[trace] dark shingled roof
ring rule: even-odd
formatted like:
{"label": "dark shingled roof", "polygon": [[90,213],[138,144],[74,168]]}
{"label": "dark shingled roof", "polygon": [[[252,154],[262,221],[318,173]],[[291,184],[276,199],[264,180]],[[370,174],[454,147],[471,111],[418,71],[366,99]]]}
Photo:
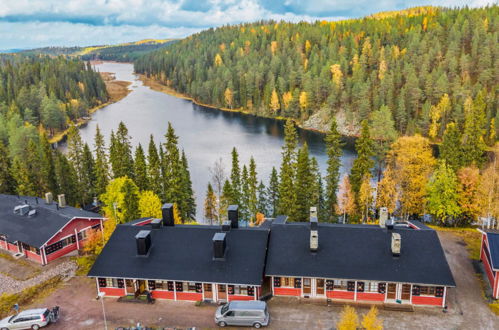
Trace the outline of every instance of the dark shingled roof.
{"label": "dark shingled roof", "polygon": [[214,234],[221,231],[220,226],[213,226],[179,225],[157,229],[151,229],[151,249],[148,257],[138,257],[136,248],[135,235],[140,231],[151,226],[138,226],[118,225],[115,231],[91,269],[88,275],[92,277],[107,277],[204,282],[209,282],[235,284],[261,285],[264,271],[268,236],[269,230],[260,228],[245,228],[231,229],[227,234],[225,260],[213,260],[213,245],[212,241]]}
{"label": "dark shingled roof", "polygon": [[491,256],[492,261],[492,265],[494,269],[499,269],[499,233],[495,233],[487,231],[487,239],[489,243],[490,256]]}
{"label": "dark shingled roof", "polygon": [[[272,224],[267,258],[266,275],[283,276],[321,277],[325,278],[401,282],[433,285],[456,286],[436,232],[432,230],[419,230],[402,228],[391,230],[383,229],[378,226],[319,224],[319,249],[315,254],[309,250],[310,230],[309,223]],[[401,255],[397,258],[392,256],[391,249],[391,232],[401,233]]]}
{"label": "dark shingled roof", "polygon": [[[17,196],[0,194],[0,235],[7,235],[7,240],[13,242],[19,241],[38,248],[44,244],[71,220],[76,217],[87,218],[102,218],[102,215],[68,206],[57,210],[55,202],[49,205],[45,203],[44,199],[38,198],[38,205],[36,197],[28,197],[22,196],[18,198]],[[30,217],[26,215],[22,216],[14,213],[14,207],[27,203],[30,205],[31,209],[36,209],[36,214]]]}

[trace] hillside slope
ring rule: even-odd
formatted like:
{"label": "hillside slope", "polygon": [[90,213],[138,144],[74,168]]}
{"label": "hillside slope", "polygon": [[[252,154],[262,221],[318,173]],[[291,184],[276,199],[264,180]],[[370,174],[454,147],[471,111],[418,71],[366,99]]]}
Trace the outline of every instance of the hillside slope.
{"label": "hillside slope", "polygon": [[337,116],[344,134],[355,135],[361,121],[384,105],[390,109],[399,132],[409,134],[420,133],[428,136],[431,125],[433,138],[439,141],[447,124],[452,121],[463,127],[466,115],[466,105],[484,103],[479,112],[483,119],[479,125],[486,135],[495,130],[492,119],[497,117],[499,69],[499,6],[476,9],[450,9],[431,7],[421,7],[399,12],[380,13],[369,17],[335,22],[293,23],[267,21],[210,29],[189,37],[172,45],[166,50],[156,51],[139,58],[135,63],[135,70],[205,104],[234,109],[242,109],[261,116],[294,118],[304,126],[324,130],[333,115]]}

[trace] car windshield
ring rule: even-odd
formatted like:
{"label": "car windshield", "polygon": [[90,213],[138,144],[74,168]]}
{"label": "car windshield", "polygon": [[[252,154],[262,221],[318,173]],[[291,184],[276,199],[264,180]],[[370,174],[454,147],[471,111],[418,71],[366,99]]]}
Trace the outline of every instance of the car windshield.
{"label": "car windshield", "polygon": [[225,304],[227,305],[224,305],[221,309],[222,314],[224,314],[228,311],[229,307],[229,304]]}
{"label": "car windshield", "polygon": [[50,313],[48,309],[47,308],[43,314],[44,318],[47,318],[49,314]]}
{"label": "car windshield", "polygon": [[12,322],[17,315],[14,315],[10,317],[8,321],[10,324]]}

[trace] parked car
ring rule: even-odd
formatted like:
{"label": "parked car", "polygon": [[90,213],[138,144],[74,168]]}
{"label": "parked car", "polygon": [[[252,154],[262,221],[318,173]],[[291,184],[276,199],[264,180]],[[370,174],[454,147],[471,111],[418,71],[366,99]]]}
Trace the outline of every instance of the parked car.
{"label": "parked car", "polygon": [[224,327],[228,325],[241,326],[251,326],[258,328],[269,325],[270,317],[266,303],[262,301],[233,301],[219,307],[216,312],[215,317],[215,321],[220,327]]}
{"label": "parked car", "polygon": [[44,308],[26,310],[19,313],[0,320],[0,330],[29,329],[36,330],[47,325],[52,322],[56,322],[58,318],[59,312],[59,307],[57,306],[51,310]]}

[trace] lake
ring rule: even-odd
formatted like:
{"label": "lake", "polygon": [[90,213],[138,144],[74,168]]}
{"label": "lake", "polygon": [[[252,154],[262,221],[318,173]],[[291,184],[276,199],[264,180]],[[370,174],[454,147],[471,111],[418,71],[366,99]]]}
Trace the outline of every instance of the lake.
{"label": "lake", "polygon": [[[80,130],[82,139],[92,147],[97,123],[106,139],[108,147],[111,130],[116,131],[119,122],[123,121],[128,128],[133,147],[140,143],[147,150],[150,134],[154,136],[156,143],[163,142],[168,122],[171,122],[179,139],[179,147],[185,150],[188,159],[190,172],[196,197],[198,221],[203,218],[203,207],[207,184],[210,180],[210,168],[218,158],[222,158],[227,174],[230,174],[231,157],[230,152],[234,146],[239,151],[241,165],[248,164],[251,156],[255,158],[259,178],[266,184],[273,166],[279,169],[283,142],[284,121],[225,111],[199,106],[190,101],[155,91],[144,85],[133,72],[133,65],[129,64],[104,62],[95,66],[98,71],[115,73],[117,80],[130,81],[131,92],[124,98],[118,102],[105,107],[95,112],[87,125]],[[321,171],[325,174],[327,157],[322,133],[298,129],[300,143],[307,141],[311,156],[317,158]],[[356,153],[350,148],[345,148],[343,152],[341,173],[349,171]]]}

